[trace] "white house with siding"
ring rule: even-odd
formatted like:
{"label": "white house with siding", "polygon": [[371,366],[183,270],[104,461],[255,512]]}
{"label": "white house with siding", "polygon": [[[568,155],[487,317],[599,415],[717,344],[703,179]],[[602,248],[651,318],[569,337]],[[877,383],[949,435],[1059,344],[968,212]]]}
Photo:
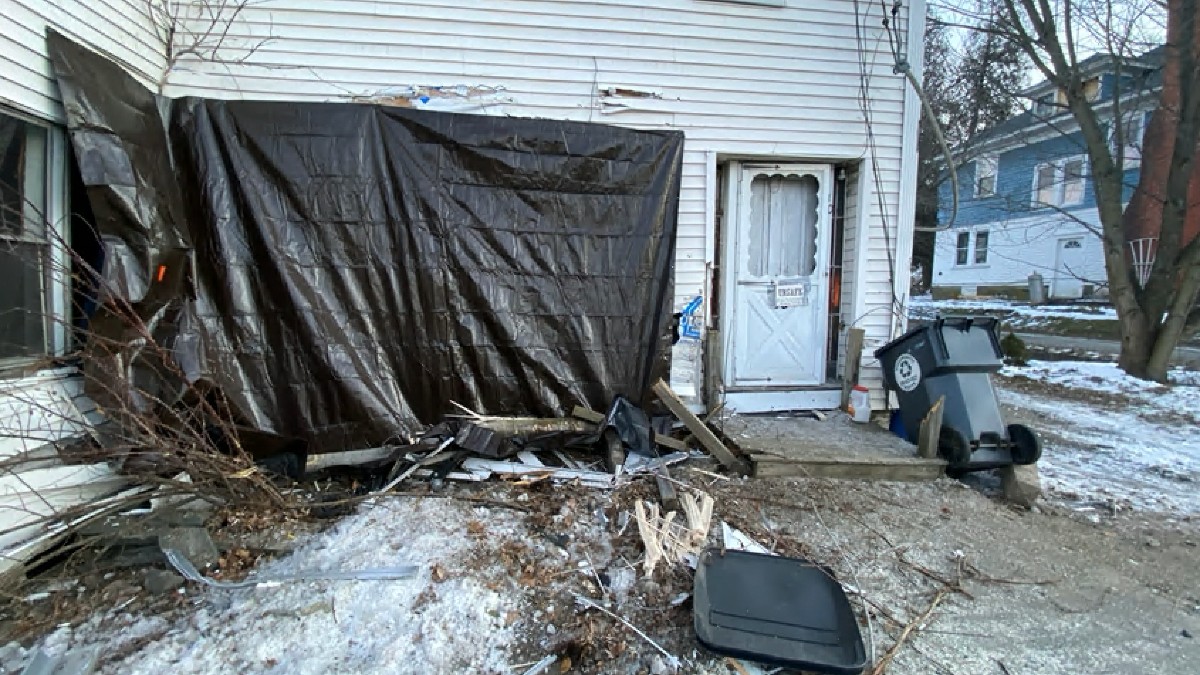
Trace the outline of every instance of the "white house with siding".
{"label": "white house with siding", "polygon": [[[443,0],[264,0],[222,3],[224,14],[211,19],[212,2],[179,2],[176,17],[154,13],[161,3],[138,0],[0,0],[7,27],[0,36],[0,120],[13,132],[0,138],[22,160],[5,164],[5,180],[20,186],[24,200],[41,200],[52,227],[70,220],[68,155],[62,109],[45,49],[48,26],[113,59],[153,90],[169,97],[314,101],[365,101],[493,115],[554,118],[684,132],[686,136],[675,265],[676,306],[681,310],[699,296],[696,323],[704,342],[680,341],[673,370],[676,385],[696,405],[750,410],[836,407],[847,328],[865,329],[862,379],[882,406],[881,374],[871,352],[903,331],[914,207],[919,99],[895,69],[898,58],[920,74],[925,0],[904,1],[889,41],[879,5],[856,0],[496,0],[484,3]],[[28,227],[22,236],[29,255],[42,256],[44,273],[33,278],[0,280],[0,289],[23,283],[21,293],[0,295],[4,350],[1,396],[8,390],[73,393],[71,368],[39,369],[43,357],[69,353],[69,283],[53,262],[65,259],[62,240]],[[22,403],[0,399],[1,456],[32,449],[47,439],[18,432]],[[18,272],[0,265],[0,277]]]}

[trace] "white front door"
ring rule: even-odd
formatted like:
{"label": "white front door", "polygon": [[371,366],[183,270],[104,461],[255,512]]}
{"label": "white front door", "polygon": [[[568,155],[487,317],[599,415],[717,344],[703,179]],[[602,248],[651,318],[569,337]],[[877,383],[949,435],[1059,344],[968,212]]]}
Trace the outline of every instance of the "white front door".
{"label": "white front door", "polygon": [[753,165],[731,166],[729,191],[731,214],[725,247],[726,339],[725,388],[735,390],[798,387],[822,384],[825,380],[828,322],[828,266],[831,226],[832,169],[829,165]]}
{"label": "white front door", "polygon": [[1083,273],[1086,263],[1082,236],[1059,239],[1057,248],[1054,275],[1051,290],[1051,298],[1073,299],[1083,297],[1083,282],[1080,277]]}

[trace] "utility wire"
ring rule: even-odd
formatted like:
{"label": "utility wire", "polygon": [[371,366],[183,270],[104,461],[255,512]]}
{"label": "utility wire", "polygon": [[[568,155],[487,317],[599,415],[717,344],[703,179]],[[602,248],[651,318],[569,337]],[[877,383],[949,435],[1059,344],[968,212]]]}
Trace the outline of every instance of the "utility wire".
{"label": "utility wire", "polygon": [[893,70],[896,74],[903,74],[921,101],[923,109],[930,122],[936,139],[945,158],[952,187],[952,208],[948,224],[931,227],[914,226],[914,231],[927,232],[942,232],[952,228],[957,218],[959,207],[959,182],[952,152],[947,141],[943,130],[930,101],[922,85],[913,73],[910,65],[903,53],[901,40],[894,30],[902,4],[900,0],[895,0],[892,5],[889,18],[885,0],[880,0],[884,11],[883,27],[887,33],[889,43],[895,62]]}

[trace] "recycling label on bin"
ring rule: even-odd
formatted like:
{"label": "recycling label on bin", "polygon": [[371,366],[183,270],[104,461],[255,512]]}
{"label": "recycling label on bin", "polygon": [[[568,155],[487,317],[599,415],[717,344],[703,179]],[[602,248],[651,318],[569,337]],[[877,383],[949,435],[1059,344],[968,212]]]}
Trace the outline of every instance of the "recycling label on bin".
{"label": "recycling label on bin", "polygon": [[894,365],[894,378],[897,385],[903,392],[909,392],[916,388],[920,382],[921,378],[921,369],[919,363],[915,357],[910,354],[903,354],[896,361]]}

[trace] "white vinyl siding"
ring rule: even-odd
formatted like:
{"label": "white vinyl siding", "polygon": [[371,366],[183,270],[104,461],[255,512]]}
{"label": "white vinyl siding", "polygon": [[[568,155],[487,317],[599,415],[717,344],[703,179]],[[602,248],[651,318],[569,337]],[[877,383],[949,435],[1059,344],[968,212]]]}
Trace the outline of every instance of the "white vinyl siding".
{"label": "white vinyl siding", "polygon": [[[973,237],[987,230],[987,264],[955,266],[959,229],[937,233],[933,268],[933,286],[945,288],[969,288],[986,286],[1028,289],[1028,276],[1039,273],[1048,285],[1055,274],[1057,246],[1062,238],[1077,238],[1081,240],[1085,253],[1086,265],[1075,273],[1085,284],[1101,290],[1106,283],[1102,241],[1092,230],[1099,230],[1099,218],[1096,208],[1074,210],[1071,214],[1043,213],[1024,218],[999,220],[978,227]],[[977,246],[971,253],[976,256]]]}
{"label": "white vinyl siding", "polygon": [[50,121],[63,122],[64,118],[50,64],[46,56],[46,28],[51,28],[117,61],[146,85],[154,88],[165,67],[164,50],[152,27],[145,0],[0,0],[0,11],[4,27],[0,32],[0,104]]}

